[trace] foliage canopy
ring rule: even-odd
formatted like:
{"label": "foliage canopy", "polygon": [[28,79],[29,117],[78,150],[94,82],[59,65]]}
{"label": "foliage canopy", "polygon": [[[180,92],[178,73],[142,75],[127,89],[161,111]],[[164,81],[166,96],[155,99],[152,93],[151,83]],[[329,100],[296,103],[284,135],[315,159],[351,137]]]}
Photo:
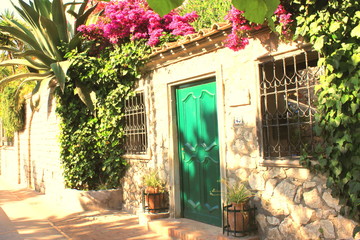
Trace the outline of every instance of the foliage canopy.
{"label": "foliage canopy", "polygon": [[[325,74],[321,77],[318,92],[318,113],[316,117],[315,133],[323,138],[323,143],[317,146],[315,153],[306,153],[303,157],[303,164],[311,169],[327,173],[327,186],[332,189],[332,194],[340,199],[340,204],[343,204],[342,213],[347,214],[359,222],[360,204],[360,151],[359,147],[360,143],[360,86],[359,82],[360,72],[360,3],[356,0],[347,0],[341,1],[331,0],[326,2],[318,1],[307,1],[306,5],[299,1],[293,1],[293,7],[298,10],[296,34],[306,37],[323,56],[319,64],[325,69]],[[314,164],[308,154],[314,156],[317,160]],[[359,226],[353,232],[360,231]]]}

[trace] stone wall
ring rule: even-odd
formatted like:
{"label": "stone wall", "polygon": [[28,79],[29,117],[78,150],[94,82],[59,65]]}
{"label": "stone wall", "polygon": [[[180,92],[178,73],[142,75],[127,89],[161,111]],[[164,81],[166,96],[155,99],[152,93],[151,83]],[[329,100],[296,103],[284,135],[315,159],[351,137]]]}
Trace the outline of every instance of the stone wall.
{"label": "stone wall", "polygon": [[47,193],[56,193],[64,187],[60,159],[60,149],[58,140],[59,130],[59,119],[56,115],[55,110],[55,99],[51,97],[48,92],[44,92],[41,98],[41,105],[39,111],[31,111],[28,99],[26,110],[26,123],[24,131],[15,134],[14,147],[9,147],[0,150],[1,154],[1,175],[11,182],[20,184],[34,189],[40,192]]}
{"label": "stone wall", "polygon": [[115,189],[92,191],[85,191],[73,189],[64,189],[62,192],[58,192],[56,196],[46,194],[53,203],[59,206],[72,212],[93,211],[98,211],[107,210],[111,209],[118,210],[122,209],[122,189]]}
{"label": "stone wall", "polygon": [[[356,223],[340,215],[339,201],[331,196],[331,189],[326,188],[326,178],[321,175],[312,175],[308,169],[303,168],[298,164],[293,164],[294,167],[270,167],[263,163],[262,155],[261,134],[259,124],[259,104],[260,100],[258,86],[259,79],[258,74],[258,61],[253,60],[262,57],[267,50],[259,41],[253,40],[249,48],[244,50],[242,57],[228,64],[224,70],[225,88],[224,86],[225,105],[224,112],[225,120],[226,176],[230,181],[245,181],[251,189],[256,192],[256,196],[252,202],[258,209],[256,218],[260,235],[262,239],[337,239],[352,239],[352,231]],[[296,46],[291,44],[282,44],[277,47],[272,54],[279,55],[298,51]],[[249,93],[249,98],[246,104],[232,105],[232,103],[238,101],[239,95],[243,92]],[[235,124],[235,119],[240,119],[239,123]]]}
{"label": "stone wall", "polygon": [[256,219],[258,223],[260,233],[263,239],[336,239],[352,239],[352,232],[356,223],[340,215],[340,210],[339,201],[331,196],[331,190],[326,187],[326,180],[323,176],[311,174],[308,169],[298,168],[260,167],[253,169],[240,168],[229,172],[229,178],[233,181],[247,181],[251,189],[257,192],[252,203],[258,208]]}
{"label": "stone wall", "polygon": [[123,195],[123,209],[134,214],[142,211],[141,206],[142,208],[142,184],[141,186],[142,180],[142,176],[146,171],[147,163],[140,160],[129,161],[129,167],[126,173],[124,178],[122,179]]}
{"label": "stone wall", "polygon": [[167,190],[172,191],[169,187],[170,167],[169,169],[168,147],[169,139],[167,138],[168,132],[166,117],[167,113],[166,102],[164,99],[167,95],[167,90],[163,87],[158,88],[158,87],[152,80],[152,75],[150,74],[137,83],[139,84],[138,90],[144,92],[145,96],[146,112],[147,116],[148,140],[148,151],[147,155],[133,156],[127,160],[129,165],[124,177],[122,180],[123,194],[123,209],[135,214],[143,211],[142,206],[142,192],[144,188],[142,184],[142,179],[144,175],[152,169],[158,170],[160,176],[167,184]]}
{"label": "stone wall", "polygon": [[[124,178],[122,179],[123,197],[123,209],[131,213],[136,214],[143,212],[142,197],[142,192],[144,189],[142,182],[143,176],[152,169],[158,169],[160,176],[164,181],[168,183],[169,176],[168,175],[168,171],[166,171],[160,167],[155,165],[151,161],[137,160],[128,160],[129,168],[128,168]],[[169,190],[169,185],[167,184],[166,188]]]}

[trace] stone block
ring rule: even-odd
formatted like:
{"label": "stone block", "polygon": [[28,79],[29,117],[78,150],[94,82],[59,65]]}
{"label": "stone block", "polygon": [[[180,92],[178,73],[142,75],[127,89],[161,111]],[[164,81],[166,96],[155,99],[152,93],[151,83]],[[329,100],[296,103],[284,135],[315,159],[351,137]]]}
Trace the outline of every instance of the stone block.
{"label": "stone block", "polygon": [[293,201],[296,190],[296,186],[286,180],[284,180],[278,184],[274,190],[273,197],[277,199],[279,200],[277,201],[283,201],[287,202],[289,201]]}
{"label": "stone block", "polygon": [[339,204],[339,200],[335,198],[332,197],[330,192],[329,191],[325,191],[322,196],[323,200],[325,201],[328,206],[336,210],[336,211],[340,211],[341,206]]}
{"label": "stone block", "polygon": [[296,186],[300,186],[304,183],[303,182],[297,179],[292,179],[294,180],[290,180],[292,184],[294,184]]}
{"label": "stone block", "polygon": [[278,229],[276,228],[270,228],[267,235],[267,239],[270,240],[282,240],[283,238],[280,233]]}
{"label": "stone block", "polygon": [[277,218],[273,216],[267,216],[266,218],[268,223],[271,225],[275,225],[276,226],[280,224],[280,222],[279,218]]}
{"label": "stone block", "polygon": [[279,226],[279,229],[283,236],[285,236],[285,239],[300,240],[300,239],[303,240],[304,239],[299,232],[299,228],[301,227],[294,222],[293,222],[290,217],[286,217]]}
{"label": "stone block", "polygon": [[306,189],[312,188],[316,186],[318,184],[315,182],[304,182],[303,184],[303,188]]}
{"label": "stone block", "polygon": [[283,168],[275,167],[270,169],[269,168],[268,174],[268,178],[278,178],[282,179],[286,178],[286,174]]}
{"label": "stone block", "polygon": [[271,196],[272,197],[274,189],[275,189],[277,182],[277,180],[275,179],[269,179],[266,183],[265,188],[262,194],[262,198],[266,200],[270,200]]}
{"label": "stone block", "polygon": [[266,218],[267,217],[263,214],[259,214],[256,216],[256,220],[259,225],[261,230],[263,231],[261,232],[266,232],[267,223]]}
{"label": "stone block", "polygon": [[290,168],[286,170],[287,179],[288,178],[293,178],[301,180],[307,180],[310,176],[310,171],[309,169],[301,168]]}
{"label": "stone block", "polygon": [[287,180],[284,180],[278,184],[275,188],[273,192],[273,194],[269,201],[268,211],[275,215],[289,215],[289,211],[288,206],[294,204],[293,200],[296,190],[296,186],[291,183]]}
{"label": "stone block", "polygon": [[311,223],[303,227],[301,227],[300,232],[304,239],[319,239],[319,238],[321,234],[320,225],[319,221],[317,221],[312,223]]}
{"label": "stone block", "polygon": [[330,215],[330,219],[334,226],[337,236],[338,239],[360,239],[360,235],[359,233],[353,238],[352,235],[353,230],[356,225],[356,223],[355,222],[344,217],[340,215],[339,216],[332,218]]}
{"label": "stone block", "polygon": [[272,214],[276,216],[283,215],[287,216],[290,213],[288,207],[289,202],[283,199],[281,200],[277,199],[279,198],[271,198],[269,202],[266,210],[267,210]]}
{"label": "stone block", "polygon": [[122,208],[122,202],[123,198],[122,194],[122,190],[118,189],[105,190],[95,191],[83,191],[72,189],[66,189],[57,196],[59,197],[61,196],[60,202],[65,208],[74,210],[75,211],[99,210],[116,209],[118,210]]}
{"label": "stone block", "polygon": [[248,179],[249,175],[249,170],[248,170],[245,168],[240,168],[236,170],[235,173],[235,174],[239,179],[244,181]]}
{"label": "stone block", "polygon": [[320,225],[321,229],[320,230],[322,233],[324,238],[328,239],[329,238],[333,239],[335,238],[335,234],[334,227],[332,222],[328,220],[320,220]]}
{"label": "stone block", "polygon": [[306,205],[310,207],[315,209],[317,208],[321,208],[322,206],[322,202],[319,194],[317,189],[316,188],[312,190],[303,194],[304,200]]}
{"label": "stone block", "polygon": [[238,154],[232,155],[228,154],[227,159],[227,165],[228,169],[235,170],[242,168],[248,168],[255,169],[256,167],[256,159],[246,155]]}
{"label": "stone block", "polygon": [[318,210],[322,212],[322,214],[321,218],[325,219],[329,219],[330,216],[334,217],[337,216],[337,212],[335,210],[332,209],[328,210]]}
{"label": "stone block", "polygon": [[314,210],[307,208],[300,204],[301,205],[293,205],[289,206],[290,214],[295,223],[296,223],[299,225],[307,224],[308,223],[315,212]]}
{"label": "stone block", "polygon": [[238,161],[239,167],[254,169],[257,167],[257,159],[255,158],[253,158],[249,156],[242,156],[240,159],[239,163]]}
{"label": "stone block", "polygon": [[332,222],[328,220],[319,220],[321,221],[316,221],[309,224],[301,228],[301,233],[304,237],[306,239],[317,239],[321,237],[325,238],[326,239],[334,239],[336,238],[334,226]]}
{"label": "stone block", "polygon": [[300,203],[303,195],[303,189],[302,187],[298,187],[297,192],[296,190],[296,194],[294,198],[294,202],[298,204]]}
{"label": "stone block", "polygon": [[254,172],[250,174],[249,179],[249,183],[250,187],[254,190],[264,190],[265,188],[265,181],[261,173],[256,173]]}

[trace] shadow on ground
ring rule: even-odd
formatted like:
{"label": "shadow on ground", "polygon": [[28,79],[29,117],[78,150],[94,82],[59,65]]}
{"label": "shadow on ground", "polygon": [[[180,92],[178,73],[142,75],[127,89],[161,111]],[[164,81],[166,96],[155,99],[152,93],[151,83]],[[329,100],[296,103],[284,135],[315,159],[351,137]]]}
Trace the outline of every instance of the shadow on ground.
{"label": "shadow on ground", "polygon": [[138,224],[138,218],[123,211],[92,211],[76,213],[67,211],[51,202],[44,195],[29,189],[17,188],[13,188],[0,179],[0,240],[58,240],[62,239],[85,240],[98,240],[102,239],[110,240],[114,239],[121,240],[129,240],[152,239],[163,240],[169,238],[147,231],[146,228]]}
{"label": "shadow on ground", "polygon": [[86,212],[70,215],[62,219],[56,219],[52,218],[51,221],[57,229],[59,229],[65,235],[74,239],[80,239],[82,240],[89,239],[161,239],[161,236],[153,233],[149,233],[143,226],[138,225],[138,218],[123,211],[103,211],[101,212]]}

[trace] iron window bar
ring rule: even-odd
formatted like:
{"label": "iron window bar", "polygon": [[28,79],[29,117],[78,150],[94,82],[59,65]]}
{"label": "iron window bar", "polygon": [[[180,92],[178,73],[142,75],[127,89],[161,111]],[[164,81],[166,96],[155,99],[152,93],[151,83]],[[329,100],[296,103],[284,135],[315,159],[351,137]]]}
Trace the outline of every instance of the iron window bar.
{"label": "iron window bar", "polygon": [[136,95],[131,97],[125,101],[124,113],[125,125],[124,129],[125,141],[125,154],[136,155],[146,154],[148,146],[147,133],[146,114],[146,110],[144,100],[144,93],[139,91]]}
{"label": "iron window bar", "polygon": [[318,84],[319,77],[322,73],[322,69],[316,66],[320,57],[319,53],[312,51],[306,51],[302,53],[276,60],[273,59],[260,64],[260,77],[261,121],[262,125],[264,157],[266,159],[275,159],[284,158],[297,159],[304,148],[312,150],[317,140],[313,135],[313,130],[314,118],[316,111],[316,98],[314,86]]}

